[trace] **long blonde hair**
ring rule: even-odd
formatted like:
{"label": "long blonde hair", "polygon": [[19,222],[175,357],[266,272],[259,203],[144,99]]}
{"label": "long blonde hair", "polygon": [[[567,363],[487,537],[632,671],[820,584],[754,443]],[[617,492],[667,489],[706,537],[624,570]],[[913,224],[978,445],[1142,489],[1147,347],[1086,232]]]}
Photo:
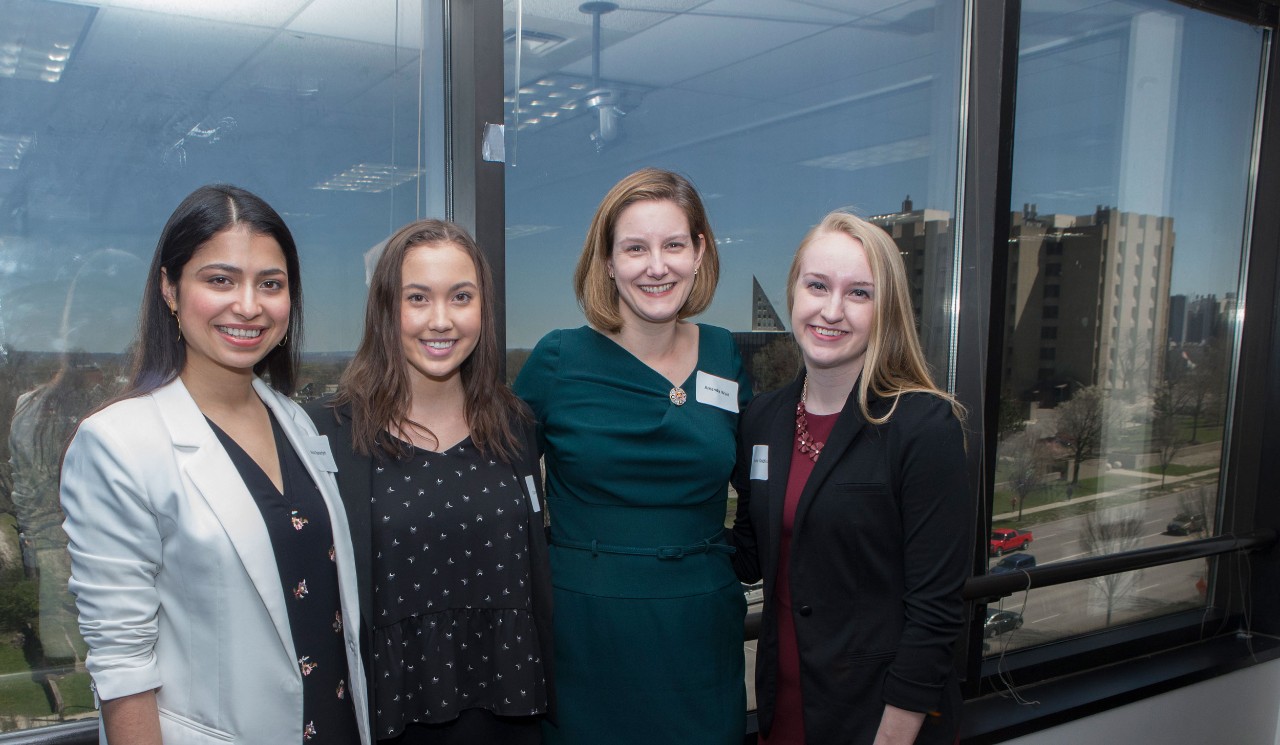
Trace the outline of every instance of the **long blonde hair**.
{"label": "long blonde hair", "polygon": [[[796,252],[788,275],[787,304],[789,313],[793,308],[803,254],[813,241],[826,234],[843,233],[863,245],[874,283],[873,304],[874,309],[862,371],[857,390],[857,400],[862,414],[870,423],[883,424],[892,417],[901,394],[916,392],[932,394],[949,402],[956,417],[963,421],[966,413],[964,407],[953,397],[935,384],[921,350],[906,275],[899,248],[883,229],[846,211],[838,210],[828,214],[821,222],[807,233]],[[881,418],[873,417],[868,409],[868,392],[878,397],[894,399],[891,409]]]}

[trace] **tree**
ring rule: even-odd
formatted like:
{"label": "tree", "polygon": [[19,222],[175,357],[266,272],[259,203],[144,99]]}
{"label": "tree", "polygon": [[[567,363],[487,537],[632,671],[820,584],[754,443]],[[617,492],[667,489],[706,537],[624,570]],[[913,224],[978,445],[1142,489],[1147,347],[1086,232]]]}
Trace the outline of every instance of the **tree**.
{"label": "tree", "polygon": [[1165,486],[1167,469],[1183,443],[1179,435],[1177,416],[1178,403],[1177,390],[1173,384],[1166,382],[1159,385],[1154,392],[1151,429],[1151,442],[1158,456],[1161,470],[1161,488]]}
{"label": "tree", "polygon": [[1225,391],[1227,380],[1227,360],[1222,344],[1218,338],[1212,337],[1193,359],[1187,359],[1174,379],[1184,411],[1192,417],[1191,430],[1188,444],[1197,444],[1198,430],[1202,419]]}
{"label": "tree", "polygon": [[1028,411],[1028,403],[1021,400],[1010,388],[1006,388],[1001,391],[998,423],[999,435],[1002,439],[1008,435],[1019,433],[1025,431]]}
{"label": "tree", "polygon": [[1212,535],[1213,529],[1211,522],[1216,516],[1217,486],[1201,485],[1190,489],[1185,490],[1178,495],[1179,507],[1179,512],[1188,515],[1203,515],[1205,520],[1204,531]]}
{"label": "tree", "polygon": [[[1131,505],[1125,507],[1113,508],[1086,514],[1079,541],[1090,556],[1103,556],[1137,548],[1144,533],[1143,520],[1139,509]],[[1110,625],[1114,609],[1119,598],[1129,596],[1136,588],[1142,574],[1141,569],[1093,578],[1089,581],[1102,595],[1106,608],[1106,625]]]}
{"label": "tree", "polygon": [[1151,367],[1151,343],[1144,337],[1140,337],[1136,327],[1129,330],[1127,343],[1119,346],[1114,365],[1126,401],[1132,402],[1140,390],[1146,387],[1145,382]]}
{"label": "tree", "polygon": [[1015,437],[1008,437],[1002,445],[1004,455],[1009,461],[1010,469],[1008,483],[1014,494],[1018,511],[1017,521],[1021,521],[1026,501],[1030,494],[1041,485],[1048,459],[1047,449],[1034,432],[1026,431]]}
{"label": "tree", "polygon": [[1113,427],[1117,417],[1106,392],[1095,385],[1080,389],[1070,400],[1058,406],[1058,435],[1066,440],[1073,462],[1072,486],[1078,485],[1081,462],[1098,454],[1104,432]]}
{"label": "tree", "polygon": [[794,379],[800,369],[801,359],[798,347],[791,335],[786,335],[772,341],[757,352],[751,362],[751,371],[757,393],[768,391],[778,388]]}

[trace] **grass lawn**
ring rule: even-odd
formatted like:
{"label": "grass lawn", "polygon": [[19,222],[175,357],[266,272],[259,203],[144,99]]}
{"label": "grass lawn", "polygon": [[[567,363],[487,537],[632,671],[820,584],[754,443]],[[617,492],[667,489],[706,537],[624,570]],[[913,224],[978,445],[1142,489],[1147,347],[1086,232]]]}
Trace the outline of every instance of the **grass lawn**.
{"label": "grass lawn", "polygon": [[[1099,492],[1117,489],[1138,484],[1149,483],[1156,487],[1159,482],[1140,477],[1115,474],[1081,479],[1071,492],[1072,499],[1093,495]],[[1042,486],[1028,495],[1024,509],[1044,505],[1069,502],[1067,495],[1068,482],[1062,481]],[[993,513],[998,514],[1017,510],[1012,503],[1013,493],[1006,486],[996,489],[994,500]]]}
{"label": "grass lawn", "polygon": [[[1218,468],[1218,465],[1199,465],[1193,466],[1174,464],[1169,464],[1165,475],[1169,477],[1180,476],[1184,476],[1211,470]],[[1150,473],[1156,476],[1160,475],[1160,466],[1152,466],[1146,468],[1136,469],[1145,472]]]}

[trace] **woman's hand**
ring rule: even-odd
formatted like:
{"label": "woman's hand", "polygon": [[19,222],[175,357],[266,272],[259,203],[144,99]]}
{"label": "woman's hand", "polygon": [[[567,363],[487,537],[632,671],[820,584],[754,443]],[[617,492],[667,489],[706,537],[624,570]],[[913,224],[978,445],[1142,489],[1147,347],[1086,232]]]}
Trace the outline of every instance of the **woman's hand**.
{"label": "woman's hand", "polygon": [[923,723],[925,714],[902,709],[886,704],[882,717],[873,745],[910,745],[914,743]]}
{"label": "woman's hand", "polygon": [[162,740],[155,691],[150,690],[101,702],[101,714],[106,737],[108,743],[126,743],[130,745],[162,745]]}

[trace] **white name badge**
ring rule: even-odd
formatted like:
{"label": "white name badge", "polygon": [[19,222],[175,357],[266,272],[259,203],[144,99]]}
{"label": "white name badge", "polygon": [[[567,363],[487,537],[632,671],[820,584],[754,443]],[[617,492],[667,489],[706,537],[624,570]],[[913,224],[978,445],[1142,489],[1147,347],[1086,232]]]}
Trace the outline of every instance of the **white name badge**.
{"label": "white name badge", "polygon": [[533,512],[536,513],[540,512],[540,504],[534,478],[531,474],[525,477],[527,491],[530,496]]}
{"label": "white name badge", "polygon": [[749,478],[753,480],[768,480],[768,463],[769,459],[768,452],[769,449],[767,445],[753,445]]}
{"label": "white name badge", "polygon": [[336,473],[338,468],[331,452],[327,436],[320,435],[316,436],[306,436],[303,441],[308,454],[320,469],[329,472]]}
{"label": "white name badge", "polygon": [[738,394],[739,386],[737,382],[709,374],[699,370],[696,377],[696,400],[700,403],[711,405],[735,413],[739,413]]}

